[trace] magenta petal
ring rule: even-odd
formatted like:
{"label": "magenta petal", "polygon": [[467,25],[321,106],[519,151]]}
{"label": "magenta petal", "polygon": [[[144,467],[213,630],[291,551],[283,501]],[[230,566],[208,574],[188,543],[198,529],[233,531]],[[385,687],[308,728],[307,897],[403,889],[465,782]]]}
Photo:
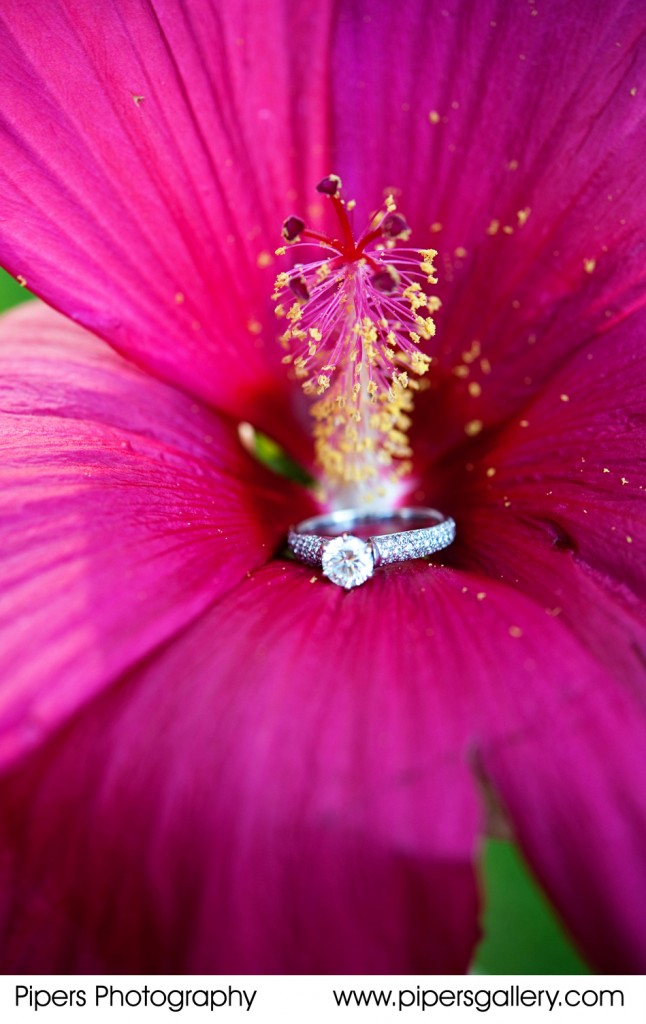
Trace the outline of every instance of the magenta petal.
{"label": "magenta petal", "polygon": [[[413,229],[412,244],[432,245],[440,251],[438,292],[444,303],[437,316],[436,369],[445,377],[442,391],[432,393],[433,443],[449,445],[462,439],[466,423],[500,424],[532,394],[575,345],[644,302],[643,227],[646,211],[643,169],[644,80],[646,73],[643,8],[639,2],[548,0],[542,4],[413,0],[378,7],[367,0],[342,6],[335,32],[332,123],[336,168],[364,212],[376,206],[385,187],[399,188],[398,201]],[[469,379],[452,376],[468,353]],[[469,383],[482,386],[482,395],[475,401],[466,390]],[[487,362],[481,365],[475,344]]]}
{"label": "magenta petal", "polygon": [[275,0],[250,8],[236,0],[226,4],[226,18],[218,3],[163,0],[153,3],[82,0],[71,8],[58,0],[39,0],[28,9],[18,3],[5,6],[0,17],[1,201],[0,259],[15,274],[23,274],[32,290],[142,364],[242,418],[262,417],[262,396],[285,386],[270,300],[276,267],[272,265],[283,218],[309,191],[324,169],[327,114],[321,99],[329,13],[325,4],[289,7]]}
{"label": "magenta petal", "polygon": [[646,968],[646,939],[642,910],[646,900],[646,726],[643,699],[625,691],[574,638],[566,624],[529,605],[521,595],[492,581],[475,580],[465,589],[465,612],[471,622],[472,654],[485,653],[482,635],[483,622],[473,609],[491,604],[496,618],[509,622],[507,641],[498,635],[498,679],[481,677],[481,715],[473,738],[474,754],[488,784],[495,791],[528,858],[582,951],[601,972],[643,972]]}
{"label": "magenta petal", "polygon": [[101,342],[45,307],[29,305],[0,321],[0,407],[3,453],[0,490],[3,578],[0,600],[0,676],[5,684],[0,695],[0,760],[5,761],[37,741],[117,674],[171,636],[272,553],[299,501],[289,487],[281,497],[268,491],[269,476],[243,453],[235,429],[182,395],[128,365]]}
{"label": "magenta petal", "polygon": [[618,697],[611,699],[607,688],[595,687],[593,678],[583,702],[563,700],[552,718],[541,719],[539,727],[486,749],[482,765],[513,821],[517,835],[535,871],[592,964],[605,973],[643,973],[646,968],[646,937],[642,911],[646,897],[646,828],[646,773],[644,753],[646,745],[643,711]]}
{"label": "magenta petal", "polygon": [[531,595],[550,615],[562,618],[600,662],[606,665],[621,686],[627,683],[644,692],[643,652],[646,648],[643,598],[646,593],[646,520],[642,481],[646,459],[646,442],[642,425],[646,391],[646,376],[642,354],[642,314],[635,314],[577,351],[534,400],[499,433],[476,445],[468,455],[456,453],[450,499],[459,522],[458,545],[454,554],[460,565],[506,580]]}
{"label": "magenta petal", "polygon": [[575,550],[582,561],[611,580],[621,582],[643,598],[646,594],[646,507],[642,480],[646,465],[646,433],[643,426],[646,403],[646,369],[643,356],[646,322],[646,312],[630,316],[583,347],[551,378],[542,391],[489,447],[484,464],[473,473],[484,503],[484,487],[487,501],[506,520],[522,520],[551,534],[558,545]]}
{"label": "magenta petal", "polygon": [[[50,970],[245,972],[458,972],[467,968],[477,936],[474,859],[478,814],[470,767],[461,749],[460,707],[453,699],[454,680],[429,678],[428,655],[415,639],[431,616],[420,608],[417,578],[374,579],[372,589],[349,595],[325,581],[311,582],[312,570],[276,563],[243,584],[152,663],[96,703],[3,789],[3,802],[12,806],[6,839],[18,858],[5,849],[7,913],[12,915],[12,893],[21,892],[18,934],[2,933],[5,966]],[[61,800],[66,801],[70,833],[55,832]],[[30,817],[22,836],[19,824],[22,800],[29,802]],[[78,758],[84,763],[84,783],[79,785]]]}

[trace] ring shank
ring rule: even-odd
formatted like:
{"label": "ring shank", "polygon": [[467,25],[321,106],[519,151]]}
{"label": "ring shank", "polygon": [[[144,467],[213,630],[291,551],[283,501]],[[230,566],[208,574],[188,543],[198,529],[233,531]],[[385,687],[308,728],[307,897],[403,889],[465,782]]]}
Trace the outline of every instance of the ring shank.
{"label": "ring shank", "polygon": [[372,547],[376,566],[390,564],[428,556],[450,545],[455,537],[455,521],[435,509],[414,507],[409,507],[387,512],[379,512],[345,509],[308,518],[289,531],[288,545],[295,556],[303,563],[321,568],[324,549],[330,538],[346,534],[359,527],[370,526],[394,527],[408,523],[428,523],[432,525],[395,531],[386,529],[369,537],[368,542]]}
{"label": "ring shank", "polygon": [[[417,507],[407,507],[391,511],[368,511],[349,509],[338,510],[308,518],[292,528],[292,532],[299,534],[322,534],[328,536],[337,536],[363,526],[385,524],[398,525],[415,521],[439,524],[446,521],[446,517],[436,509]],[[385,534],[395,532],[386,530]]]}

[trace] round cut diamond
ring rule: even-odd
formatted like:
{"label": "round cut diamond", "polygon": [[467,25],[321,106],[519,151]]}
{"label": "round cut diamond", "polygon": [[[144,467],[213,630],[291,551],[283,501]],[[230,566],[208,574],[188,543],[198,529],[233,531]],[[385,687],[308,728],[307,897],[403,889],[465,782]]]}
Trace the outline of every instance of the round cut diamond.
{"label": "round cut diamond", "polygon": [[373,575],[374,567],[374,557],[371,545],[352,535],[344,535],[327,542],[322,557],[323,574],[334,583],[347,589],[357,586],[363,583]]}

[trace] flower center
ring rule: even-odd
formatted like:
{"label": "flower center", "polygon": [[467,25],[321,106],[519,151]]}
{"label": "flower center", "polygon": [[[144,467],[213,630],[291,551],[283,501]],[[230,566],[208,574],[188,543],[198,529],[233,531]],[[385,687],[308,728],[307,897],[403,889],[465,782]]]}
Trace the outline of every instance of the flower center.
{"label": "flower center", "polygon": [[[410,448],[407,436],[415,393],[433,358],[421,351],[421,345],[436,334],[432,315],[441,305],[438,298],[427,293],[428,284],[435,284],[434,250],[417,250],[397,247],[397,242],[407,240],[411,232],[390,195],[361,235],[355,239],[350,215],[355,204],[341,199],[341,180],[330,174],[316,188],[332,203],[339,226],[339,236],[333,238],[307,227],[301,217],[289,216],[283,224],[283,237],[294,251],[308,250],[315,257],[279,274],[275,284],[276,315],[288,322],[279,342],[288,351],[283,360],[302,383],[305,393],[313,399],[312,410],[317,461],[331,490],[345,502],[348,490],[353,491],[352,505],[385,497],[389,483],[396,483],[410,471]],[[285,255],[284,246],[276,254]]]}

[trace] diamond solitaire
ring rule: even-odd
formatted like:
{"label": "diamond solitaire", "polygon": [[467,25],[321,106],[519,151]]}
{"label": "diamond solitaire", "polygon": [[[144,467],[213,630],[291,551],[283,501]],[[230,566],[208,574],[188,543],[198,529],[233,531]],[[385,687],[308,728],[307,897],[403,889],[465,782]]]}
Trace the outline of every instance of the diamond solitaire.
{"label": "diamond solitaire", "polygon": [[328,542],[325,546],[321,561],[324,575],[334,583],[348,589],[362,584],[374,574],[374,557],[371,545],[351,535],[345,534]]}

